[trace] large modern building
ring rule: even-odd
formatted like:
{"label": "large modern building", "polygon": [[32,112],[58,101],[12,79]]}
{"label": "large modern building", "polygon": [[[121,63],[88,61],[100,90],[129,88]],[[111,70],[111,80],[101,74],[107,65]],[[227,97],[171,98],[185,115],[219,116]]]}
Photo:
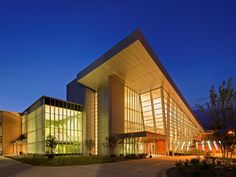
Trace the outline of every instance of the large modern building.
{"label": "large modern building", "polygon": [[[48,97],[42,97],[20,115],[21,119],[21,133],[12,138],[7,147],[14,150],[21,139],[21,151],[28,153],[39,153],[43,154],[47,152],[45,145],[45,138],[49,135],[55,135],[59,143],[56,149],[56,153],[61,154],[85,154],[85,139],[93,139],[95,143],[93,150],[94,154],[104,155],[108,154],[108,149],[103,145],[107,136],[116,136],[123,139],[123,144],[116,149],[117,153],[123,154],[132,153],[163,154],[168,155],[190,151],[194,148],[201,147],[197,139],[204,131],[190,107],[148,43],[140,31],[136,30],[83,70],[67,85],[67,101],[60,100]],[[4,121],[1,121],[0,136],[0,141],[4,139],[4,134],[1,133],[4,129]],[[2,141],[0,147],[4,153],[6,147]],[[19,138],[21,135],[25,135],[25,139]],[[1,120],[5,120],[2,112]]]}

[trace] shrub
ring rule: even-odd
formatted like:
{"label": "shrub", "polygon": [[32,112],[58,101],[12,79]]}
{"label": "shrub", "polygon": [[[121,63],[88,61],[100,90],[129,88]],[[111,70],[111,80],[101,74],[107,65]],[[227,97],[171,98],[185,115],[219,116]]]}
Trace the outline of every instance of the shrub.
{"label": "shrub", "polygon": [[216,158],[215,157],[211,157],[211,161],[214,166],[216,163]]}
{"label": "shrub", "polygon": [[117,156],[115,154],[111,154],[110,156],[111,158],[115,158]]}
{"label": "shrub", "polygon": [[133,159],[137,158],[136,154],[130,154],[132,159]]}
{"label": "shrub", "polygon": [[126,154],[125,157],[126,158],[128,159],[131,158],[130,154]]}
{"label": "shrub", "polygon": [[182,168],[184,166],[182,161],[180,160],[181,161],[177,161],[175,164],[176,167],[178,168]]}
{"label": "shrub", "polygon": [[189,166],[189,160],[187,158],[185,162],[184,160],[184,166],[187,167]]}
{"label": "shrub", "polygon": [[179,173],[182,174],[184,170],[184,165],[183,161],[179,160],[181,161],[177,161],[175,164],[176,167]]}
{"label": "shrub", "polygon": [[190,164],[194,167],[195,167],[195,168],[200,166],[200,159],[196,158],[194,158],[190,160]]}
{"label": "shrub", "polygon": [[217,165],[221,165],[221,160],[218,160],[216,161]]}
{"label": "shrub", "polygon": [[201,168],[202,169],[208,169],[209,167],[208,161],[205,159],[202,161]]}
{"label": "shrub", "polygon": [[235,164],[236,164],[236,159],[232,159],[232,163]]}
{"label": "shrub", "polygon": [[144,158],[148,155],[145,153],[140,153],[142,154],[138,154],[137,157],[138,158]]}
{"label": "shrub", "polygon": [[136,154],[127,154],[126,153],[125,158],[130,159],[136,159],[137,158]]}

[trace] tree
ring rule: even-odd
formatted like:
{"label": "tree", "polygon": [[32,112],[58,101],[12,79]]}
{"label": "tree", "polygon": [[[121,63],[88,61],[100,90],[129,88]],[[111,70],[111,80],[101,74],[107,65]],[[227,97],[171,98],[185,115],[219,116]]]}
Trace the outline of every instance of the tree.
{"label": "tree", "polygon": [[92,139],[86,139],[85,141],[85,145],[87,150],[89,153],[89,155],[92,155],[92,149],[93,149],[95,145],[95,141]]}
{"label": "tree", "polygon": [[218,93],[215,89],[213,84],[210,90],[210,101],[206,103],[206,106],[197,105],[198,108],[202,111],[207,111],[210,113],[211,127],[214,132],[211,138],[217,140],[221,149],[222,154],[223,164],[228,167],[231,163],[236,135],[235,137],[236,127],[236,91],[234,87],[232,82],[232,78],[230,78],[226,83],[224,80],[221,86],[219,86]]}
{"label": "tree", "polygon": [[54,151],[58,143],[58,141],[57,141],[55,136],[51,135],[48,135],[46,139],[46,146],[49,150],[49,156],[47,157],[52,158],[54,157]]}
{"label": "tree", "polygon": [[109,153],[111,156],[116,154],[114,154],[114,151],[118,145],[123,143],[123,142],[119,137],[115,136],[110,136],[106,137],[106,142],[103,143],[104,147],[108,148],[109,152]]}

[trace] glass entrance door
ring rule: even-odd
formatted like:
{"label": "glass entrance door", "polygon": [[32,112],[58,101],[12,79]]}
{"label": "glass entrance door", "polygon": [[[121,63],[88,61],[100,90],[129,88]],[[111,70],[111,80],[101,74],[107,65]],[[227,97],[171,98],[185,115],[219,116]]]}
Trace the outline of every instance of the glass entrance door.
{"label": "glass entrance door", "polygon": [[156,155],[157,153],[157,148],[156,143],[145,143],[145,153],[148,155]]}

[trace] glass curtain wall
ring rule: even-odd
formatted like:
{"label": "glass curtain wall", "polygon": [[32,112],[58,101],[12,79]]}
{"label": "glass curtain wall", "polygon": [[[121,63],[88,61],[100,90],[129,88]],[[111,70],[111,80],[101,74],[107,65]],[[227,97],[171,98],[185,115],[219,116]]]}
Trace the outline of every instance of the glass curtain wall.
{"label": "glass curtain wall", "polygon": [[55,149],[55,153],[60,154],[78,154],[82,153],[82,113],[80,110],[80,106],[78,105],[50,98],[41,98],[44,100],[39,100],[36,104],[32,105],[25,113],[25,114],[22,118],[22,134],[25,134],[27,137],[27,153],[45,154],[48,150],[45,146],[45,141],[48,135],[52,135],[56,137],[58,144]]}
{"label": "glass curtain wall", "polygon": [[158,89],[152,90],[152,91],[141,94],[141,100],[143,116],[145,128],[146,131],[154,132],[160,134],[164,134],[164,126],[163,122],[164,122],[163,118],[162,105],[161,94],[161,90],[159,87]]}
{"label": "glass curtain wall", "polygon": [[[190,150],[194,147],[193,140],[200,132],[196,126],[184,112],[167,91],[162,88],[158,88],[145,93],[139,94],[127,87],[125,87],[125,133],[145,131],[166,135],[170,151],[180,153],[186,152]],[[125,152],[130,153],[134,153],[142,151],[145,140],[142,138],[126,138],[124,142],[124,146]]]}
{"label": "glass curtain wall", "polygon": [[194,137],[200,133],[200,132],[194,124],[195,123],[191,122],[190,118],[186,116],[186,115],[182,110],[176,103],[172,97],[163,89],[164,95],[164,110],[166,117],[165,116],[166,122],[167,132],[168,136],[169,148],[170,151],[178,153],[182,153],[191,150],[191,146],[192,148],[194,146],[193,141]]}
{"label": "glass curtain wall", "polygon": [[[135,92],[131,89],[127,87],[125,87],[125,120],[124,125],[125,129],[125,133],[139,132],[144,131],[144,126],[141,111],[141,107],[139,94]],[[125,138],[124,141],[124,153],[127,154],[139,153],[143,151],[144,148],[143,139],[138,137],[133,137],[129,138]]]}
{"label": "glass curtain wall", "polygon": [[[47,137],[46,136],[51,135],[55,136],[58,141],[58,144],[55,150],[55,153],[62,154],[78,154],[82,153],[82,113],[74,108],[77,105],[67,104],[65,101],[61,103],[66,105],[61,105],[62,107],[55,106],[49,105],[45,105],[45,141]],[[47,153],[47,148],[46,151]]]}
{"label": "glass curtain wall", "polygon": [[139,94],[135,92],[127,87],[125,87],[125,127],[125,133],[136,132],[144,131],[143,118],[142,120],[141,109]]}
{"label": "glass curtain wall", "polygon": [[43,106],[41,106],[36,109],[28,114],[23,116],[22,121],[22,134],[28,135],[27,136],[27,153],[35,153],[44,154],[44,138],[43,119],[43,114],[44,116],[43,110]]}

